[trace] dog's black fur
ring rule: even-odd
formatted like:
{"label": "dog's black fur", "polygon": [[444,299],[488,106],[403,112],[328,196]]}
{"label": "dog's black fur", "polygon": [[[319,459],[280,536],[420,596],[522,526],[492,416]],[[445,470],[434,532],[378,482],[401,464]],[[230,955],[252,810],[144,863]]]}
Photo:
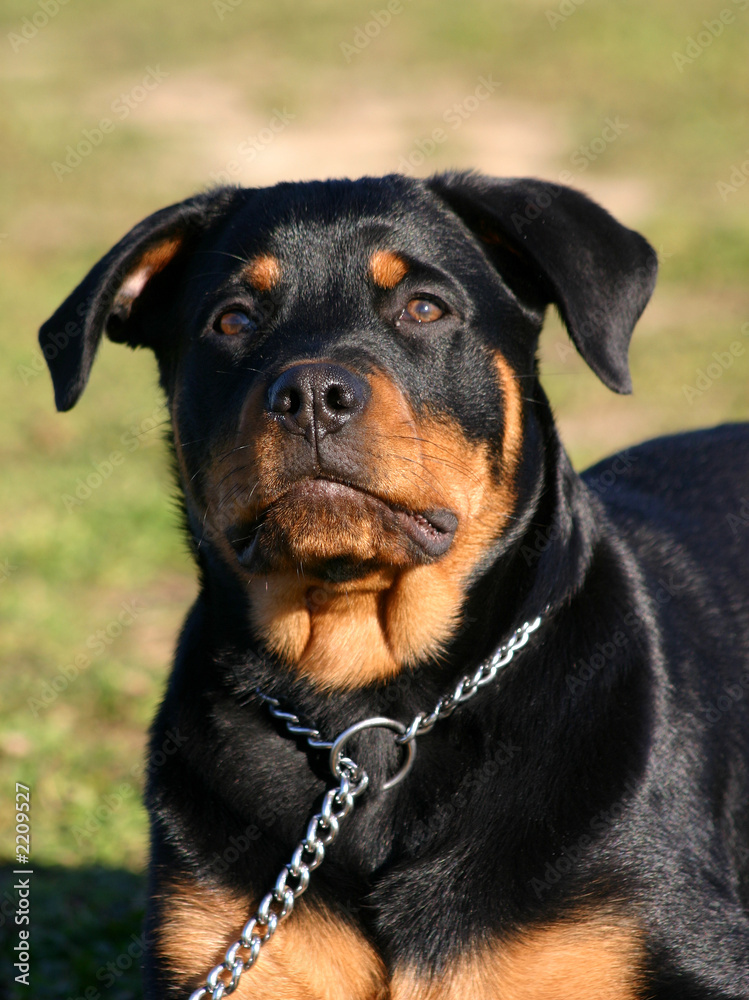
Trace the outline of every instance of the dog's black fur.
{"label": "dog's black fur", "polygon": [[[263,953],[236,996],[560,997],[749,998],[749,534],[735,519],[749,495],[749,427],[736,425],[651,441],[577,476],[567,460],[537,376],[535,353],[545,307],[556,304],[580,353],[608,387],[628,393],[627,344],[654,285],[657,260],[648,243],[576,191],[543,182],[449,174],[422,181],[400,177],[215,190],[151,215],[110,251],[40,331],[60,410],[74,406],[86,383],[100,337],[154,349],[173,418],[187,522],[203,586],[184,628],[166,696],[153,727],[147,800],[153,826],[146,996],[177,998],[195,988],[242,928],[229,922],[218,946],[175,969],[163,927],[198,940],[226,899],[249,909],[273,886],[329,781],[325,758],[288,739],[253,693],[259,685],[332,736],[360,719],[381,714],[408,721],[489,656],[522,622],[543,613],[542,625],[497,681],[420,739],[412,773],[390,793],[377,790],[400,754],[383,731],[363,733],[349,748],[370,773],[372,789],[358,804],[299,906],[315,944],[315,916],[336,922],[376,955],[378,974],[366,989],[324,970],[315,988],[283,971],[282,940],[296,913],[278,930],[277,961]],[[507,506],[477,557],[461,562],[459,617],[423,654],[403,655],[393,669],[357,677],[304,670],[258,622],[253,585],[293,566],[310,584],[308,595],[341,593],[369,573],[390,572],[389,552],[398,550],[398,572],[435,572],[470,525],[450,508],[451,475],[462,476],[461,456],[436,439],[420,466],[402,458],[378,384],[409,409],[418,431],[443,427],[483,462],[482,485]],[[383,540],[365,560],[336,534],[339,515],[379,524]],[[411,475],[412,493],[443,491],[446,511],[421,507],[433,524],[424,536],[391,478]],[[554,951],[554,927],[589,936],[590,951]],[[522,414],[513,418],[509,387],[498,375],[499,355],[520,389]],[[558,972],[553,989],[534,977],[545,947]],[[308,527],[293,527],[282,497],[290,488]],[[181,733],[179,753],[152,763],[168,734]],[[322,511],[323,552],[304,534]],[[470,954],[476,978],[454,972]],[[271,498],[258,509],[248,485]],[[376,252],[385,250],[387,267],[372,270]],[[436,597],[428,584],[420,596],[426,609]],[[329,961],[322,938],[313,964]],[[390,506],[367,506],[372,493]]]}

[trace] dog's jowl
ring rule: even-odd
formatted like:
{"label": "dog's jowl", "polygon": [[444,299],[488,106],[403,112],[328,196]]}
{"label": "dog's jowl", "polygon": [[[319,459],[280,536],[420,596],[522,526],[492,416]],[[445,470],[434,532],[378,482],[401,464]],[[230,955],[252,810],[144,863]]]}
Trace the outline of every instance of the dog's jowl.
{"label": "dog's jowl", "polygon": [[[72,408],[84,389],[101,336],[154,351],[171,416],[171,441],[202,590],[185,624],[165,698],[153,726],[147,795],[152,837],[145,979],[148,998],[221,997],[227,984],[237,997],[312,1000],[601,1000],[749,998],[749,534],[729,527],[749,498],[749,428],[735,425],[651,441],[578,476],[562,448],[537,372],[536,350],[545,310],[556,305],[581,356],[612,391],[630,392],[627,345],[655,282],[656,258],[648,243],[578,192],[546,182],[447,173],[424,181],[400,177],[218,189],[157,212],[136,226],[96,266],[41,330],[60,410]],[[178,750],[155,761],[167,732],[184,734]]]}

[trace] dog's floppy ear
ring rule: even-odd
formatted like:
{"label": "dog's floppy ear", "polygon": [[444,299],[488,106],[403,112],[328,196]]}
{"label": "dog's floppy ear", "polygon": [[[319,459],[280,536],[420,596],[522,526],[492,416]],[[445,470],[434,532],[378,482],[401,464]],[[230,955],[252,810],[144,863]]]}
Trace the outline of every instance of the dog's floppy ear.
{"label": "dog's floppy ear", "polygon": [[529,292],[537,303],[555,303],[575,345],[586,362],[608,387],[619,393],[632,392],[627,356],[632,331],[652,293],[657,271],[657,254],[643,237],[618,223],[610,214],[580,192],[561,185],[533,179],[496,179],[468,173],[435,175],[426,184],[447,203],[486,244],[491,257],[493,244],[497,254],[503,256],[516,280],[511,286],[520,297]]}
{"label": "dog's floppy ear", "polygon": [[145,298],[155,302],[155,294],[163,291],[168,279],[203,233],[222,217],[240,194],[239,189],[225,188],[194,197],[154,213],[138,224],[101,259],[40,330],[39,341],[51,372],[57,410],[68,410],[76,403],[87,383],[94,358],[103,332],[113,340],[135,346],[151,346],[146,331],[148,309],[137,307]]}

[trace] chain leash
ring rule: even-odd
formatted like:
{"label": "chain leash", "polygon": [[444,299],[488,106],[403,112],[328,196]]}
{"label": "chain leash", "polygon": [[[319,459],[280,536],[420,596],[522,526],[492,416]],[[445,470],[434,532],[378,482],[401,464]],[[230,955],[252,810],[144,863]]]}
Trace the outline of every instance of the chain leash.
{"label": "chain leash", "polygon": [[256,693],[274,718],[283,723],[292,738],[303,737],[312,750],[329,750],[330,770],[336,783],[326,791],[320,810],[309,821],[305,837],[296,847],[289,863],[283,867],[272,890],[264,896],[253,916],[247,921],[238,938],[227,950],[223,961],[210,971],[203,984],[191,994],[189,1000],[201,1000],[209,995],[212,1000],[221,1000],[235,991],[243,974],[255,965],[262,948],[274,935],[278,927],[292,912],[295,902],[308,888],[311,874],[324,861],[326,850],[338,835],[341,823],[353,812],[356,799],[366,791],[369,781],[366,771],[343,753],[344,746],[350,737],[367,728],[386,728],[398,733],[393,742],[405,749],[405,759],[399,771],[382,786],[382,790],[389,790],[405,778],[415,758],[416,738],[429,732],[439,720],[447,717],[484,687],[492,682],[500,671],[528,641],[530,634],[540,626],[542,619],[540,614],[534,621],[525,623],[484,663],[471,675],[464,675],[452,691],[440,698],[431,713],[418,713],[408,725],[386,717],[373,717],[352,725],[331,741],[324,740],[319,730],[305,725],[295,713],[282,710],[280,701],[258,689]]}

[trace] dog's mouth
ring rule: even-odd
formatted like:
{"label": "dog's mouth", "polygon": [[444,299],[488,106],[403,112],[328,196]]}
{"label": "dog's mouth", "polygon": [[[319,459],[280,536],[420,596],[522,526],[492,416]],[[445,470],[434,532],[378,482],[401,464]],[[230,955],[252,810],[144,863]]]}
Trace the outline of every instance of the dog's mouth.
{"label": "dog's mouth", "polygon": [[443,508],[411,509],[383,498],[359,487],[327,479],[315,479],[298,482],[253,518],[229,529],[227,535],[241,565],[246,571],[257,572],[293,567],[304,572],[335,563],[338,572],[346,575],[345,564],[349,564],[351,573],[356,566],[402,565],[437,560],[450,549],[458,526],[458,518],[451,510]]}
{"label": "dog's mouth", "polygon": [[404,533],[430,557],[435,558],[445,554],[452,542],[457,526],[457,518],[454,513],[446,509],[432,509],[421,512],[407,511],[409,510],[394,507],[391,508],[398,518]]}

